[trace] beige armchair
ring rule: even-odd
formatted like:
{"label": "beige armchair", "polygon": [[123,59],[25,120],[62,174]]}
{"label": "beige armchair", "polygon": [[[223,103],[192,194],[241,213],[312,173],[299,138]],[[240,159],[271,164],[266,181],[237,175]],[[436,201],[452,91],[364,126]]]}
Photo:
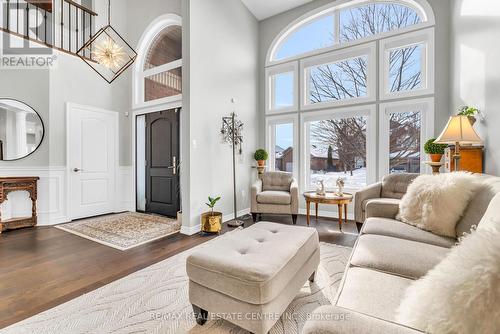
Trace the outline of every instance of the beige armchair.
{"label": "beige armchair", "polygon": [[299,198],[298,189],[298,185],[291,173],[281,172],[267,172],[261,175],[261,179],[257,180],[253,185],[251,189],[251,211],[254,223],[261,214],[283,214],[292,215],[293,224],[296,224],[298,212],[298,204]]}
{"label": "beige armchair", "polygon": [[419,174],[403,173],[405,174],[392,174],[384,177],[382,182],[376,183],[356,192],[354,200],[355,212],[355,220],[359,227],[367,218],[372,217],[387,218],[394,219],[399,211],[399,204],[409,185]]}

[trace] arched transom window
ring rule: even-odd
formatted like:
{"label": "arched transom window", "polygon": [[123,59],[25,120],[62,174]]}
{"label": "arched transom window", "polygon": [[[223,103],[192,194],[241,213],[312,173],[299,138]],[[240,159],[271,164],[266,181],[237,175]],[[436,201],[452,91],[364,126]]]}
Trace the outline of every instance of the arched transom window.
{"label": "arched transom window", "polygon": [[140,60],[136,65],[136,80],[135,106],[146,106],[152,104],[168,103],[174,101],[180,101],[182,96],[182,30],[180,17],[173,15],[167,15],[167,17],[158,19],[146,32],[141,43]]}
{"label": "arched transom window", "polygon": [[300,18],[278,35],[269,49],[266,61],[266,139],[271,158],[271,169],[293,172],[299,179],[302,190],[312,190],[322,180],[327,188],[335,189],[338,177],[345,178],[346,188],[354,191],[390,173],[409,172],[421,172],[422,166],[423,141],[433,135],[434,55],[434,14],[425,0],[390,1],[386,0],[354,0],[337,2]]}

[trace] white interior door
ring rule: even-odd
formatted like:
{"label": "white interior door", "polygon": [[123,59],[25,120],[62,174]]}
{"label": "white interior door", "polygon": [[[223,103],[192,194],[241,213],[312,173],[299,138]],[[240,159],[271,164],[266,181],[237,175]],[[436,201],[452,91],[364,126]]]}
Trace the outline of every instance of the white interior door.
{"label": "white interior door", "polygon": [[118,168],[117,154],[118,150],[118,113],[81,106],[68,105],[67,112],[67,145],[69,184],[70,218],[75,219],[111,213],[115,211],[116,185],[116,175]]}

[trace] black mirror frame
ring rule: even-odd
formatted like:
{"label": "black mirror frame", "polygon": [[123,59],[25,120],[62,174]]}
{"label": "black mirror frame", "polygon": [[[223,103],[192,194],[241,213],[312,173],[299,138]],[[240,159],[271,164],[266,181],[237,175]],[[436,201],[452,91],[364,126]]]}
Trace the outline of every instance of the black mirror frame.
{"label": "black mirror frame", "polygon": [[30,105],[20,100],[14,98],[6,97],[0,97],[0,101],[3,100],[9,100],[21,103],[27,106],[36,113],[41,122],[43,132],[39,143],[35,149],[30,153],[24,156],[19,158],[6,160],[2,159],[0,159],[0,163],[5,162],[12,162],[19,161],[25,159],[29,157],[38,151],[41,146],[42,145],[45,138],[45,125],[43,119],[39,113]]}

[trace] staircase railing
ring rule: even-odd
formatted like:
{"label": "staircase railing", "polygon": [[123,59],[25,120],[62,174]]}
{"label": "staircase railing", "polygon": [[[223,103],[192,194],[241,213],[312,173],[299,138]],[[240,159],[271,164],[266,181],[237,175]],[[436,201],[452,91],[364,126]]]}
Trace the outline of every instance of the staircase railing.
{"label": "staircase railing", "polygon": [[74,55],[93,35],[95,31],[95,19],[98,15],[94,11],[72,0],[55,0],[51,1],[43,0],[0,0],[2,14],[0,20],[0,30],[18,37],[50,47]]}

